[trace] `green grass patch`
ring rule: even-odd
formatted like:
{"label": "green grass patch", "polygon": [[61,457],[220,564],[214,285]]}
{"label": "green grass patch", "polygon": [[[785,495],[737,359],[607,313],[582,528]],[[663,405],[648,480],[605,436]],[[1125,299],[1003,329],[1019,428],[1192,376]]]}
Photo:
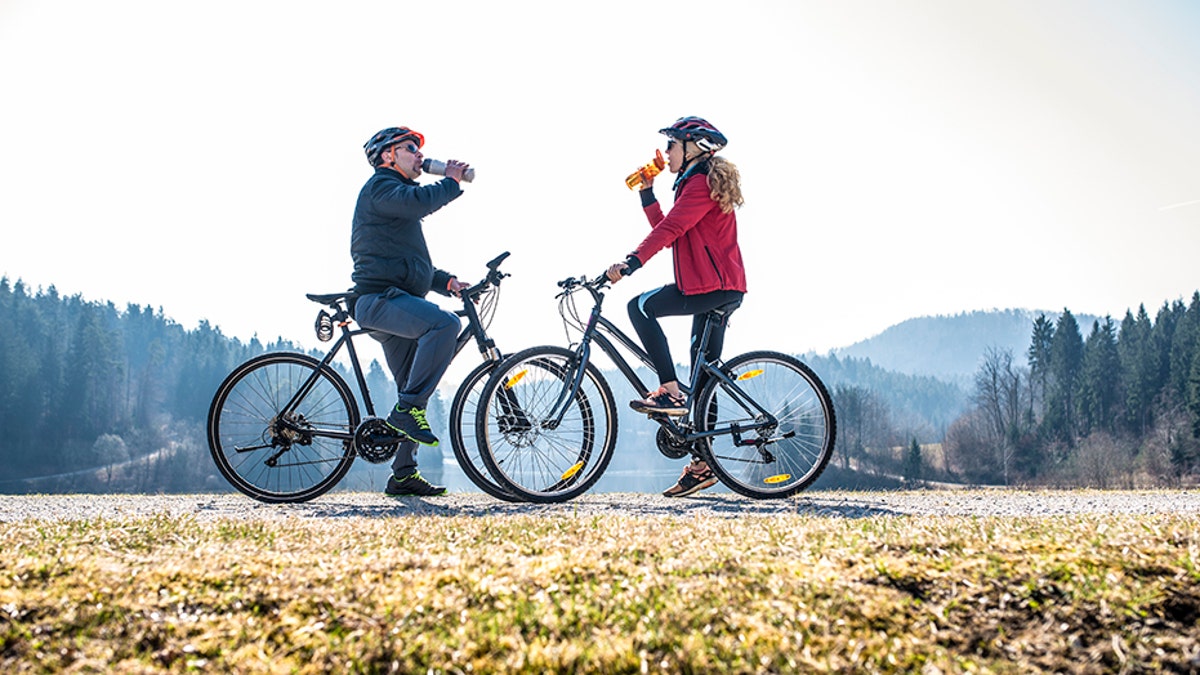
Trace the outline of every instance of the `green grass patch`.
{"label": "green grass patch", "polygon": [[1177,516],[1083,516],[1027,518],[908,517],[832,518],[799,515],[740,517],[461,516],[262,521],[153,518],[0,524],[0,668],[2,672],[488,672],[642,673],[647,672],[1098,672],[1188,671],[1200,667],[1200,538],[1197,518]]}

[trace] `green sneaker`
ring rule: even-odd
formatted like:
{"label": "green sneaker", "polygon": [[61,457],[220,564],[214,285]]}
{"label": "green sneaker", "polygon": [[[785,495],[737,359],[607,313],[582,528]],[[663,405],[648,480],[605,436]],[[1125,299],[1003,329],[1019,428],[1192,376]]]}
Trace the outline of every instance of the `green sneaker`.
{"label": "green sneaker", "polygon": [[385,495],[398,497],[403,496],[439,496],[446,493],[447,487],[434,485],[430,483],[420,475],[419,470],[406,478],[398,478],[394,475],[389,477],[385,490]]}
{"label": "green sneaker", "polygon": [[407,437],[421,444],[429,446],[437,446],[439,442],[437,437],[433,434],[426,418],[426,410],[417,408],[401,409],[398,403],[386,420],[388,426]]}

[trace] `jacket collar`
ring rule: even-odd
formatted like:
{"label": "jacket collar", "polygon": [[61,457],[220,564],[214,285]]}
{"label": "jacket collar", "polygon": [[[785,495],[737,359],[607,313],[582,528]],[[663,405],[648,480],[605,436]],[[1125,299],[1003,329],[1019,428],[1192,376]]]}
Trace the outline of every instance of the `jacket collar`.
{"label": "jacket collar", "polygon": [[419,185],[416,181],[408,178],[396,170],[389,168],[380,166],[375,169],[375,174],[378,176],[387,176],[396,178],[409,185]]}

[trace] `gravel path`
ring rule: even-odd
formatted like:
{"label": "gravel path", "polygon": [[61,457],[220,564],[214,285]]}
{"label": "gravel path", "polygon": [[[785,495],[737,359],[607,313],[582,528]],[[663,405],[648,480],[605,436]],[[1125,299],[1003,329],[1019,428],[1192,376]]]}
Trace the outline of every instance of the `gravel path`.
{"label": "gravel path", "polygon": [[255,519],[432,516],[537,515],[546,516],[655,516],[676,517],[698,515],[729,517],[795,514],[853,518],[876,516],[931,515],[982,516],[1037,516],[1083,514],[1200,514],[1200,490],[1126,491],[1093,491],[1089,490],[1033,491],[988,489],[972,490],[896,492],[808,492],[787,500],[757,501],[730,494],[703,494],[687,499],[669,499],[653,494],[629,493],[590,493],[565,504],[544,505],[504,503],[482,494],[454,493],[438,498],[391,499],[375,493],[334,492],[303,504],[264,505],[239,494],[149,495],[68,495],[0,496],[0,523],[33,520],[145,517],[157,515],[190,516],[200,520],[224,518]]}

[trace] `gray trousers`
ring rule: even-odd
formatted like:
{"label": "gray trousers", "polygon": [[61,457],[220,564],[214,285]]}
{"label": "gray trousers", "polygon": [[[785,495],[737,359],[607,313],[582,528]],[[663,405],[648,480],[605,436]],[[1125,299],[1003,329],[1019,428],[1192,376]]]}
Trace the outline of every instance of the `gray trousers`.
{"label": "gray trousers", "polygon": [[[383,293],[362,295],[356,301],[354,317],[362,328],[370,330],[372,336],[381,343],[387,363],[397,385],[397,407],[404,409],[413,407],[425,409],[455,354],[456,339],[462,325],[458,316],[426,300],[393,288]],[[406,441],[399,445],[392,467],[394,475],[402,477],[411,474],[417,465],[415,456],[417,443]]]}

